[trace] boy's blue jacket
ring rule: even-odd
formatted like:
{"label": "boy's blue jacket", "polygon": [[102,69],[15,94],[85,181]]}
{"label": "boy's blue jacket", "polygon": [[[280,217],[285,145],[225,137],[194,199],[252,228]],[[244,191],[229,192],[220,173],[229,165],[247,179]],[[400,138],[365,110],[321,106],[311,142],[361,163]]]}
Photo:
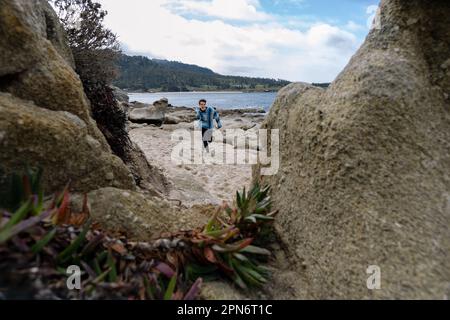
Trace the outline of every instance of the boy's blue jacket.
{"label": "boy's blue jacket", "polygon": [[219,129],[222,128],[222,124],[218,112],[213,108],[208,106],[206,110],[205,111],[201,111],[199,107],[195,107],[196,115],[196,119],[201,121],[201,127],[205,129],[213,129],[214,125],[213,121],[214,119],[217,123]]}

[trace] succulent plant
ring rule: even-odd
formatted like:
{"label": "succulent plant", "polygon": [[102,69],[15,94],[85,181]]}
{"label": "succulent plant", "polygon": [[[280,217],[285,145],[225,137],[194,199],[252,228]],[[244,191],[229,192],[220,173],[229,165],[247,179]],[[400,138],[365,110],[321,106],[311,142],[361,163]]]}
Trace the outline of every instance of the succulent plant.
{"label": "succulent plant", "polygon": [[15,177],[10,193],[14,210],[3,211],[0,215],[0,270],[10,267],[7,263],[17,263],[17,257],[23,258],[20,264],[23,268],[43,270],[55,276],[49,279],[49,286],[60,292],[66,277],[65,270],[70,265],[79,265],[82,269],[82,289],[77,296],[68,296],[79,299],[106,298],[149,299],[196,299],[203,281],[216,278],[225,275],[241,288],[246,289],[263,285],[268,282],[269,272],[263,265],[272,252],[253,244],[261,235],[261,231],[270,226],[277,212],[270,212],[269,188],[260,188],[257,184],[248,192],[237,193],[234,210],[225,204],[219,208],[204,227],[189,231],[178,232],[150,243],[143,242],[137,243],[129,241],[124,235],[115,239],[99,228],[91,220],[85,195],[82,212],[73,212],[70,207],[69,185],[59,194],[54,196],[50,206],[44,209],[44,196],[40,182],[42,170],[28,170],[21,178]]}

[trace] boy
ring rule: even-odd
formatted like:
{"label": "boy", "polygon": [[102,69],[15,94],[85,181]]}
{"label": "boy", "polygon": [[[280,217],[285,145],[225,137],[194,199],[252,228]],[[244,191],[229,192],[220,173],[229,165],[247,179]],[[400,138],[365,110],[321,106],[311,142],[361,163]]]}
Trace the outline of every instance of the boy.
{"label": "boy", "polygon": [[212,135],[214,127],[213,119],[217,122],[218,129],[222,128],[222,124],[218,113],[213,107],[207,106],[207,102],[204,98],[199,101],[199,108],[195,108],[196,114],[196,119],[200,121],[202,130],[202,136],[204,147],[206,150],[206,152],[209,152],[209,145],[212,141]]}

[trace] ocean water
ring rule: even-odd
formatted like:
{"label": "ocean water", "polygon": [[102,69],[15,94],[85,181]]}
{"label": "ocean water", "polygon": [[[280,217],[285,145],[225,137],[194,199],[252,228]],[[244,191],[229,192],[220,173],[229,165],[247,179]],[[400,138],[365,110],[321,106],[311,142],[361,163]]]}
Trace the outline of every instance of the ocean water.
{"label": "ocean water", "polygon": [[220,109],[252,108],[261,107],[268,111],[276,98],[276,92],[260,93],[223,92],[163,92],[161,93],[129,93],[130,101],[136,101],[144,103],[152,103],[162,98],[167,98],[172,106],[184,106],[189,107],[198,106],[198,101],[201,99],[205,99],[208,101],[208,105]]}

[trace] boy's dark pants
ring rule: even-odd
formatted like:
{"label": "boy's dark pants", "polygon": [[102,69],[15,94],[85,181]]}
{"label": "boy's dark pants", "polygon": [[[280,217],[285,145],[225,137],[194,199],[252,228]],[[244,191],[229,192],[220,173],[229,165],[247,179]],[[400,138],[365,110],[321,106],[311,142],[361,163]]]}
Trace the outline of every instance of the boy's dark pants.
{"label": "boy's dark pants", "polygon": [[213,130],[211,129],[202,128],[202,134],[204,147],[207,148],[210,142],[211,143],[212,141],[212,136]]}

